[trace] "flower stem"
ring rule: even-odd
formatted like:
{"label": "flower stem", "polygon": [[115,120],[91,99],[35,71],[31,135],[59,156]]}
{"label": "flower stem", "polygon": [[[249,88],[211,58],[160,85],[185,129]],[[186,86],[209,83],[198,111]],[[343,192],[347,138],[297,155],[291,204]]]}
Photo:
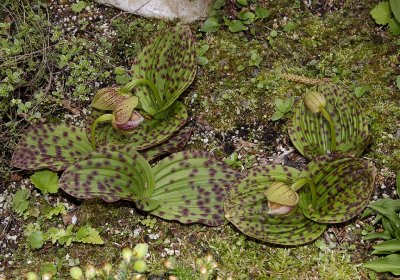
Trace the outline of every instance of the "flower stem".
{"label": "flower stem", "polygon": [[291,188],[295,191],[296,191],[302,188],[303,186],[308,185],[309,189],[310,189],[312,202],[312,207],[315,208],[317,203],[317,198],[316,189],[314,184],[311,179],[307,178],[308,177],[305,177],[301,178],[294,183],[292,184]]}
{"label": "flower stem", "polygon": [[95,151],[96,148],[95,133],[96,128],[98,123],[104,122],[111,121],[113,117],[113,114],[104,114],[97,118],[93,123],[91,127],[91,139],[92,147]]}
{"label": "flower stem", "polygon": [[330,127],[331,143],[331,152],[334,152],[336,149],[336,132],[333,121],[331,117],[327,111],[322,107],[320,107],[321,112],[324,117],[329,123]]}

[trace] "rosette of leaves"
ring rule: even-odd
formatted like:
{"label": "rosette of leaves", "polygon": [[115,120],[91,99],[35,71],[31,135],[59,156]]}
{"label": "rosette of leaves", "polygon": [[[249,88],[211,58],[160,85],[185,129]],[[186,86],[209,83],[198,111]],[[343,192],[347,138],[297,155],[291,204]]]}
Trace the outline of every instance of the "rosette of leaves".
{"label": "rosette of leaves", "polygon": [[128,147],[119,148],[112,145],[90,153],[85,157],[77,161],[65,171],[60,180],[60,187],[73,196],[80,198],[100,198],[108,202],[119,200],[133,201],[139,209],[168,220],[174,220],[184,223],[200,223],[212,226],[221,225],[224,221],[223,203],[227,189],[237,178],[236,172],[218,161],[208,153],[197,151],[176,153],[161,161],[155,166],[151,168],[147,161],[132,148]]}
{"label": "rosette of leaves", "polygon": [[279,214],[270,214],[270,205],[265,193],[268,187],[277,182],[283,183],[290,186],[297,181],[300,177],[301,172],[294,168],[277,165],[269,165],[267,166],[255,167],[249,170],[244,174],[239,183],[235,185],[229,190],[225,203],[225,217],[241,231],[247,235],[260,240],[271,243],[285,245],[298,245],[310,242],[320,236],[326,230],[326,225],[314,222],[303,215],[300,208],[296,206],[289,212],[283,215]]}
{"label": "rosette of leaves", "polygon": [[[229,190],[225,203],[226,218],[245,234],[257,239],[271,243],[286,245],[298,245],[310,242],[320,236],[324,231],[329,223],[338,223],[346,221],[354,217],[366,207],[373,189],[375,174],[375,168],[367,162],[361,159],[356,159],[350,156],[331,155],[320,157],[310,164],[307,171],[302,172],[296,169],[279,165],[272,165],[260,167],[255,167],[246,172],[241,180]],[[297,191],[300,197],[296,201]]]}
{"label": "rosette of leaves", "polygon": [[[94,148],[96,143],[116,144],[131,144],[139,150],[156,145],[166,140],[186,122],[187,118],[186,106],[176,100],[192,82],[196,73],[196,58],[192,35],[189,26],[179,26],[158,36],[139,53],[132,66],[132,81],[121,88],[111,87],[101,90],[94,97],[92,105],[95,109],[106,111],[112,111],[112,114],[103,114],[95,120],[92,126],[92,144]],[[96,135],[96,127],[98,123],[111,121],[112,126],[103,126]],[[140,114],[145,115],[144,120]]]}
{"label": "rosette of leaves", "polygon": [[314,110],[310,110],[310,106],[306,106],[305,102],[301,102],[294,110],[292,120],[289,126],[289,136],[297,150],[306,157],[311,159],[317,156],[333,152],[343,152],[359,156],[368,142],[368,122],[361,107],[356,99],[347,92],[335,85],[322,85],[311,91],[315,93],[310,103]]}

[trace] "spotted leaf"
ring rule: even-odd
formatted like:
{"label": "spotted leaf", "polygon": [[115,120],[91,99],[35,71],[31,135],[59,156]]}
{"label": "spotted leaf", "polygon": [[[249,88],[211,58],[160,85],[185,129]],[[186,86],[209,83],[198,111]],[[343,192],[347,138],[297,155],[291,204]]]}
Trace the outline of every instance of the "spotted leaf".
{"label": "spotted leaf", "polygon": [[165,142],[157,146],[151,148],[147,150],[141,151],[142,156],[149,161],[151,161],[158,157],[168,154],[170,154],[181,151],[188,141],[193,131],[193,127],[187,127],[182,129],[177,132],[170,138]]}
{"label": "spotted leaf", "polygon": [[281,182],[290,185],[296,181],[300,176],[300,172],[296,169],[279,165],[266,165],[268,166],[254,167],[246,172],[237,184],[230,188],[228,192],[224,207],[227,219],[232,223],[241,231],[247,235],[260,240],[271,243],[285,245],[297,245],[307,243],[312,241],[319,237],[326,230],[326,225],[320,224],[306,218],[297,206],[292,211],[285,215],[269,214],[270,210],[268,201],[265,195],[265,191],[272,183]]}
{"label": "spotted leaf", "polygon": [[100,198],[108,202],[113,202],[119,200],[124,200],[135,201],[141,207],[156,207],[158,204],[149,200],[154,190],[154,178],[152,170],[148,162],[132,148],[128,147],[123,148],[114,146],[100,148],[99,151],[92,152],[76,162],[65,171],[61,177],[59,183],[61,188],[72,196],[79,198]]}
{"label": "spotted leaf", "polygon": [[48,169],[55,171],[64,170],[77,159],[85,155],[93,150],[85,130],[82,128],[65,124],[44,124],[33,127],[22,139],[18,144],[14,152],[11,163],[15,167],[29,170]]}
{"label": "spotted leaf", "polygon": [[[332,119],[336,133],[337,151],[345,152],[358,155],[362,152],[368,141],[368,123],[361,107],[356,99],[347,92],[335,85],[324,85],[318,87],[317,91],[324,96],[327,102],[325,108]],[[303,100],[295,110],[289,128],[289,135],[294,145],[299,152],[311,160],[315,156],[327,154],[331,149],[331,137],[329,123],[321,113],[313,113],[306,109]]]}
{"label": "spotted leaf", "polygon": [[200,223],[212,226],[220,225],[224,223],[224,218],[223,203],[227,190],[238,178],[238,173],[224,164],[218,161],[210,153],[199,151],[183,151],[185,152],[176,153],[162,160],[153,168],[156,182],[156,188],[151,198],[160,202],[159,207],[150,213],[168,220],[174,220],[184,223]]}
{"label": "spotted leaf", "polygon": [[187,119],[187,113],[186,108],[181,102],[175,102],[172,108],[173,112],[167,119],[146,119],[141,122],[134,133],[126,135],[119,133],[108,123],[99,126],[96,131],[97,131],[96,140],[98,145],[106,145],[110,144],[119,145],[128,145],[138,150],[144,150],[164,142],[169,138],[185,124]]}
{"label": "spotted leaf", "polygon": [[144,86],[136,87],[133,91],[139,98],[141,105],[145,111],[151,115],[154,115],[159,112],[166,109],[173,104],[182,93],[192,82],[195,76],[197,67],[196,60],[195,47],[193,43],[193,37],[189,26],[178,26],[169,31],[163,32],[147,45],[136,58],[132,67],[133,79],[144,79],[152,82],[155,86],[157,92],[152,92],[149,86]]}
{"label": "spotted leaf", "polygon": [[367,205],[374,188],[375,173],[376,173],[375,167],[366,160],[337,154],[329,155],[318,157],[308,165],[309,173],[309,177],[315,185],[317,197],[317,201],[315,209],[311,205],[311,194],[307,189],[303,189],[300,195],[300,206],[305,216],[317,222],[324,223],[338,223],[346,221],[358,215]]}

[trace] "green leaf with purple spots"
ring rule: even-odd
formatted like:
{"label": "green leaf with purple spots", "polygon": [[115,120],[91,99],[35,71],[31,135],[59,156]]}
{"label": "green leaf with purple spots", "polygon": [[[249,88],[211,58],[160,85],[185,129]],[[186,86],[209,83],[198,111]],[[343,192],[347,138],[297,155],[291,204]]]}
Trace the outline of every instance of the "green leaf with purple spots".
{"label": "green leaf with purple spots", "polygon": [[217,226],[223,224],[225,220],[224,216],[223,205],[227,189],[238,179],[239,175],[237,172],[216,159],[209,153],[200,151],[186,151],[174,154],[164,159],[153,167],[156,184],[155,190],[151,198],[160,202],[159,207],[150,213],[167,220],[174,220],[184,223],[200,223],[212,226]]}
{"label": "green leaf with purple spots", "polygon": [[146,158],[149,162],[163,155],[170,154],[181,151],[188,142],[193,131],[193,127],[185,127],[177,132],[173,135],[165,142],[151,148],[147,150],[141,151],[140,152],[144,158]]}
{"label": "green leaf with purple spots", "polygon": [[64,170],[77,159],[87,154],[93,150],[89,139],[86,132],[83,128],[65,124],[44,124],[33,127],[23,138],[18,144],[14,152],[11,163],[15,167],[28,170],[49,169],[56,171]]}
{"label": "green leaf with purple spots", "polygon": [[124,147],[108,146],[91,153],[77,161],[64,172],[59,181],[60,187],[65,191],[71,195],[78,198],[99,198],[109,202],[113,202],[119,200],[127,200],[137,202],[144,207],[157,207],[156,203],[149,200],[154,190],[154,176],[151,168],[148,162],[132,148]]}
{"label": "green leaf with purple spots", "polygon": [[341,223],[353,218],[361,212],[367,205],[374,189],[374,183],[376,171],[375,167],[366,160],[338,154],[329,155],[318,157],[308,165],[309,177],[315,186],[317,198],[315,209],[311,205],[311,195],[305,188],[300,194],[300,200],[299,204],[304,215],[313,220],[320,223]]}
{"label": "green leaf with purple spots", "polygon": [[[337,141],[336,151],[339,151],[359,155],[363,150],[369,141],[368,132],[368,122],[359,103],[352,95],[335,85],[324,85],[318,87],[318,91],[324,96],[327,102],[325,109],[329,114],[332,119],[336,133],[336,143]],[[307,158],[311,159],[316,156],[327,154],[332,149],[331,144],[330,127],[328,122],[321,113],[311,113],[305,106],[302,100],[299,105],[295,108],[292,120],[289,126],[289,135],[296,149]]]}
{"label": "green leaf with purple spots", "polygon": [[307,243],[312,241],[319,237],[326,230],[326,225],[320,224],[306,218],[296,205],[289,213],[284,215],[274,214],[267,214],[271,209],[267,199],[264,193],[268,186],[277,182],[281,182],[290,186],[292,184],[300,178],[300,171],[296,169],[279,165],[268,165],[266,166],[254,167],[246,172],[238,183],[231,187],[228,192],[224,207],[226,218],[232,223],[241,231],[247,235],[260,240],[271,243],[285,245],[298,245]]}
{"label": "green leaf with purple spots", "polygon": [[124,135],[118,132],[108,123],[99,126],[96,131],[97,132],[96,139],[98,146],[111,144],[118,145],[128,145],[138,150],[144,150],[164,142],[169,138],[185,124],[187,119],[187,113],[186,108],[181,102],[175,102],[171,108],[172,112],[166,119],[145,119],[137,128],[136,132],[129,135]]}
{"label": "green leaf with purple spots", "polygon": [[141,107],[149,114],[153,116],[171,106],[192,82],[195,76],[197,67],[195,47],[191,31],[188,26],[177,26],[171,30],[160,34],[142,50],[136,58],[132,66],[133,80],[144,80],[149,81],[155,86],[152,90],[150,86],[140,86],[133,89],[134,94],[139,97]]}

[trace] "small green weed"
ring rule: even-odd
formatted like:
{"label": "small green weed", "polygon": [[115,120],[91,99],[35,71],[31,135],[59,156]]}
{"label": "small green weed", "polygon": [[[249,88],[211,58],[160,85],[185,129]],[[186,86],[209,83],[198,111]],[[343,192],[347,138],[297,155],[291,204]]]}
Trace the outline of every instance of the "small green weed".
{"label": "small green weed", "polygon": [[224,159],[224,162],[230,166],[236,169],[243,167],[243,164],[239,158],[239,154],[237,152],[233,152],[230,156]]}
{"label": "small green weed", "polygon": [[22,189],[22,190],[17,191],[14,196],[12,202],[12,208],[19,216],[25,215],[27,208],[28,210],[29,204],[30,191],[26,189]]}
{"label": "small green weed", "polygon": [[197,60],[198,64],[203,66],[209,63],[208,59],[205,56],[206,53],[209,49],[209,45],[207,44],[203,44],[199,46],[198,47],[196,51],[197,53]]}
{"label": "small green weed", "polygon": [[71,5],[71,10],[76,13],[80,13],[82,11],[86,8],[87,4],[85,1],[78,1],[78,2]]}
{"label": "small green weed", "polygon": [[[384,199],[380,199],[370,205],[368,209],[364,213],[363,217],[369,216],[374,212],[378,214],[375,219],[375,223],[381,222],[384,231],[373,231],[367,234],[364,238],[365,240],[378,239],[382,239],[385,240],[373,246],[372,254],[375,255],[387,255],[386,256],[366,262],[362,266],[378,272],[389,272],[395,275],[400,275],[400,219],[399,215],[400,209],[400,199],[392,200],[394,199],[385,198]],[[398,172],[396,180],[397,193],[400,194],[400,172]]]}
{"label": "small green weed", "polygon": [[47,170],[43,170],[45,171],[38,171],[34,173],[31,177],[31,181],[35,186],[37,188],[41,191],[43,195],[49,193],[53,194],[58,192],[58,177],[56,172],[54,172]]}
{"label": "small green weed", "polygon": [[38,223],[29,223],[25,229],[24,234],[27,238],[27,241],[31,249],[39,249],[43,246],[45,242],[50,242],[53,244],[57,243],[60,245],[70,246],[72,242],[78,242],[90,244],[104,244],[104,242],[100,236],[97,230],[88,225],[83,226],[79,227],[77,231],[74,231],[74,225],[72,224],[66,227],[66,229],[55,227],[50,227],[47,231],[43,231]]}
{"label": "small green weed", "polygon": [[[226,3],[225,0],[217,0],[210,8],[209,14],[209,18],[205,21],[201,29],[201,31],[208,33],[215,32],[219,30],[222,25],[222,21],[225,26],[227,26],[229,31],[233,33],[249,30],[252,35],[255,35],[255,29],[252,24],[256,21],[260,21],[269,17],[270,15],[270,11],[262,6],[258,6],[255,1],[239,0],[233,1],[230,3]],[[227,11],[235,10],[235,15],[234,19],[227,15]]]}
{"label": "small green weed", "polygon": [[276,99],[275,102],[275,111],[271,117],[272,122],[273,121],[275,121],[279,120],[283,118],[291,111],[294,104],[294,97],[292,96],[285,100],[280,99]]}
{"label": "small green weed", "polygon": [[157,219],[149,216],[147,216],[147,217],[141,220],[140,223],[141,224],[144,226],[148,227],[146,228],[154,229],[157,223]]}
{"label": "small green weed", "polygon": [[382,25],[388,25],[390,32],[394,35],[400,35],[400,2],[397,0],[392,0],[388,1],[383,1],[378,4],[372,9],[370,13],[373,18],[377,24]]}

